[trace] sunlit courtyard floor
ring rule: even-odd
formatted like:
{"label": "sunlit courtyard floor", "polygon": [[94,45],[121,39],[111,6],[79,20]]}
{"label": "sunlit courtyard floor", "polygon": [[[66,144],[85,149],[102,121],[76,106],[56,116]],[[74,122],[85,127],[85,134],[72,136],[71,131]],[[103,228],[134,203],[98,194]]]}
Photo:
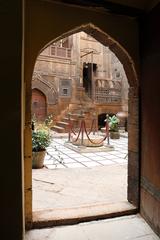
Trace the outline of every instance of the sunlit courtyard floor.
{"label": "sunlit courtyard floor", "polygon": [[123,137],[118,140],[111,140],[110,143],[114,146],[114,150],[109,152],[95,152],[79,153],[67,148],[64,144],[67,139],[63,137],[64,138],[53,138],[52,144],[48,147],[45,162],[45,167],[41,169],[33,169],[33,211],[52,209],[84,208],[88,206],[98,206],[108,204],[114,204],[114,203],[127,201],[127,158],[128,160],[127,151],[128,139]]}
{"label": "sunlit courtyard floor", "polygon": [[[99,152],[99,148],[94,148],[94,152],[92,147],[87,148],[88,152],[75,152],[75,151],[68,148],[65,144],[67,141],[67,136],[65,136],[61,138],[53,138],[52,142],[48,148],[44,163],[46,168],[51,169],[59,168],[63,169],[74,168],[86,168],[90,167],[111,165],[120,164],[127,164],[128,156],[128,138],[124,137],[119,138],[121,139],[116,139],[114,140],[110,139],[110,145],[114,146],[114,150],[106,152],[102,150],[100,151]],[[106,140],[105,143],[107,142]]]}

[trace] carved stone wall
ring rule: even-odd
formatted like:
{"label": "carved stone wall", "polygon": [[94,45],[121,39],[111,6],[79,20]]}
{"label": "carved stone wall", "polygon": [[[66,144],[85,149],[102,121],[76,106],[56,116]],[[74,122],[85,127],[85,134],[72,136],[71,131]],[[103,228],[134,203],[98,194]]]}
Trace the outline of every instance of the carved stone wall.
{"label": "carved stone wall", "polygon": [[[49,103],[51,109],[52,104],[58,104],[57,108],[61,109],[61,102],[63,101],[62,97],[72,97],[72,100],[77,98],[77,88],[81,82],[83,86],[82,78],[83,80],[83,67],[90,66],[88,77],[89,77],[88,81],[91,81],[90,86],[90,92],[89,97],[92,97],[96,103],[103,105],[105,110],[112,109],[112,112],[116,113],[123,110],[128,111],[128,82],[122,65],[116,56],[108,47],[103,45],[90,35],[82,31],[72,35],[50,45],[45,49],[41,53],[38,57],[35,66],[32,84],[32,88],[37,88],[45,94],[47,99],[47,107]],[[63,79],[70,80],[72,83],[70,89],[62,89],[61,83]],[[55,93],[49,90],[50,85],[53,85],[57,95],[55,98]],[[40,74],[38,79],[34,80],[36,75]],[[68,91],[68,94],[64,95],[62,91]],[[91,69],[92,64],[94,63],[95,69]],[[100,112],[100,111],[97,104],[97,111]],[[63,45],[67,42],[68,45]],[[115,105],[118,107],[111,107]],[[89,72],[93,71],[93,73]]]}

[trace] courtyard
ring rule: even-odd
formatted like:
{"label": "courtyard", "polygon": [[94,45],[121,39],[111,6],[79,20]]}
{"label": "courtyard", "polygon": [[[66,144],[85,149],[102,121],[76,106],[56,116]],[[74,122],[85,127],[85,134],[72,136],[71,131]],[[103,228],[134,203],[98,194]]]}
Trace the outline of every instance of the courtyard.
{"label": "courtyard", "polygon": [[52,142],[48,148],[47,151],[44,164],[47,169],[53,169],[57,168],[57,169],[61,168],[65,169],[70,168],[88,168],[101,166],[122,164],[125,165],[127,164],[128,154],[128,140],[127,136],[124,132],[120,139],[110,139],[110,143],[113,147],[114,145],[114,150],[106,152],[102,150],[100,151],[99,152],[99,148],[95,148],[89,147],[87,152],[76,152],[73,150],[68,148],[65,144],[67,141],[67,135],[69,134],[59,134],[53,135],[53,139]]}
{"label": "courtyard", "polygon": [[43,169],[33,169],[32,175],[33,193],[33,218],[36,222],[42,216],[41,220],[53,218],[56,219],[66,219],[78,216],[79,217],[101,215],[106,214],[110,211],[112,212],[121,210],[132,209],[131,205],[127,201],[127,179],[128,139],[126,135],[121,136],[120,139],[110,140],[110,144],[114,146],[114,150],[108,152],[95,150],[90,149],[90,152],[84,152],[78,153],[66,147],[65,143],[67,140],[67,134],[56,134],[47,150]]}
{"label": "courtyard", "polygon": [[[37,122],[41,122],[51,120],[51,127],[52,141],[48,148],[45,157],[43,169],[33,169],[32,174],[32,186],[33,194],[32,198],[33,222],[39,221],[42,222],[53,220],[57,223],[58,220],[88,218],[95,216],[104,216],[116,213],[116,214],[135,209],[136,204],[135,199],[132,199],[134,194],[127,193],[129,184],[128,179],[128,144],[127,120],[128,118],[128,98],[129,80],[123,65],[117,56],[101,39],[97,39],[102,33],[96,31],[95,37],[82,30],[50,44],[37,58],[32,79],[32,116],[34,116]],[[126,131],[122,133],[120,139],[111,140],[109,145],[107,138],[102,147],[95,147],[96,144],[101,144],[107,136],[104,135],[105,125],[105,120],[110,122],[110,136],[115,131],[119,136],[119,130]],[[75,143],[75,145],[70,144],[70,136]],[[83,147],[87,143],[89,147]],[[97,135],[93,136],[96,130]],[[71,133],[75,135],[71,137]],[[127,194],[131,196],[129,199]]]}
{"label": "courtyard", "polygon": [[[88,219],[93,220],[104,218],[109,216],[135,213],[137,202],[135,202],[134,194],[130,192],[128,179],[133,179],[130,173],[130,168],[131,158],[128,165],[128,98],[129,80],[122,63],[115,53],[100,38],[98,42],[96,38],[102,34],[96,30],[95,38],[86,32],[82,30],[50,44],[37,58],[32,79],[32,115],[36,122],[41,122],[46,121],[51,124],[52,141],[48,148],[45,156],[44,167],[41,169],[33,169],[32,174],[32,188],[33,192],[32,199],[33,223],[34,227],[45,226],[45,222],[51,222],[52,226],[62,222],[73,223],[76,218],[76,224],[79,219],[84,221]],[[111,140],[107,139],[106,129],[110,129],[110,136],[116,132],[119,138],[119,130],[122,130],[120,139]],[[109,124],[109,128],[104,125],[106,120]],[[95,147],[95,145],[102,145],[102,141],[104,145],[100,147]],[[71,136],[74,146],[70,143]]]}

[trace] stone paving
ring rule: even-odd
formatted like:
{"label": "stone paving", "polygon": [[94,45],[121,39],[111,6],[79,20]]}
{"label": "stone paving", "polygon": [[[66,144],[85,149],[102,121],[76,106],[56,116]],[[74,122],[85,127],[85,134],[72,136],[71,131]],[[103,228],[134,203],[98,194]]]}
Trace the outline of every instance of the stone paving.
{"label": "stone paving", "polygon": [[67,138],[53,138],[52,142],[48,148],[47,151],[44,164],[46,168],[50,169],[59,168],[83,168],[99,166],[111,165],[120,164],[127,164],[128,156],[128,138],[122,137],[121,138],[117,140],[110,140],[110,144],[114,146],[114,150],[106,152],[102,150],[101,152],[94,150],[93,152],[91,146],[90,148],[90,152],[78,153],[68,148],[64,145],[67,140]]}
{"label": "stone paving", "polygon": [[31,230],[27,232],[26,231],[25,240],[67,240],[65,239],[72,240],[128,240],[156,240],[160,239],[152,230],[146,222],[138,215],[133,215],[131,216],[127,216],[100,221],[96,221],[69,226],[57,227],[42,229]]}
{"label": "stone paving", "polygon": [[73,168],[58,168],[53,170],[44,168],[42,169],[33,169],[32,175],[33,197],[33,211],[41,210],[54,209],[61,209],[82,208],[88,206],[110,204],[122,202],[127,201],[127,166],[123,164],[112,164],[114,165],[97,166],[93,167]]}
{"label": "stone paving", "polygon": [[32,173],[33,185],[33,211],[52,209],[60,209],[77,207],[79,208],[99,204],[113,204],[127,201],[127,145],[128,139],[122,137],[118,140],[111,140],[111,144],[115,147],[115,151],[105,152],[99,152],[79,153],[67,148],[64,144],[67,139],[63,137],[64,138],[54,138],[50,146],[47,150],[49,154],[45,157],[45,167],[41,169],[33,169]]}

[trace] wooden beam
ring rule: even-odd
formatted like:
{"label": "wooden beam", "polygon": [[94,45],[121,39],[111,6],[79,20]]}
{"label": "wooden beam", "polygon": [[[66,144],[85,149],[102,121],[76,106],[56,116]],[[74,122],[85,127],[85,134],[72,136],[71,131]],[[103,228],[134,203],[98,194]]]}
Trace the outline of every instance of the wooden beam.
{"label": "wooden beam", "polygon": [[125,5],[120,4],[118,3],[114,3],[110,1],[106,0],[53,0],[51,1],[65,4],[75,6],[85,7],[95,9],[101,9],[105,11],[113,14],[129,16],[130,17],[138,17],[142,16],[145,12],[144,10],[138,8],[132,7]]}

